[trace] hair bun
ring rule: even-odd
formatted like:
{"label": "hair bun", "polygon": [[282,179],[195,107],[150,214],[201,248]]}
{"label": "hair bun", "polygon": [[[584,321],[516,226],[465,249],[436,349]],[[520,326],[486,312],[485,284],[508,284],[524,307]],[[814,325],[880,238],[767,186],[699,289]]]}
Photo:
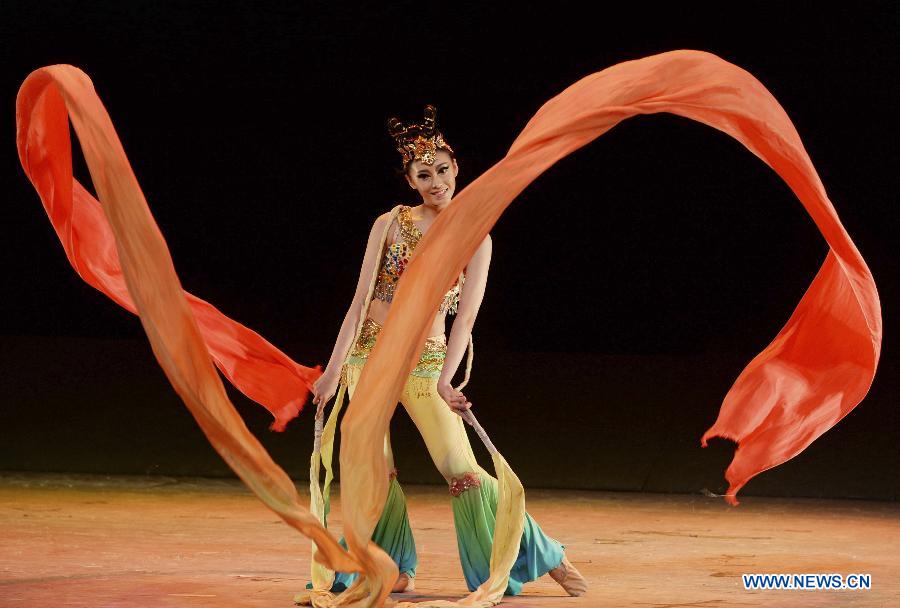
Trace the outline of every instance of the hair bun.
{"label": "hair bun", "polygon": [[394,116],[388,120],[388,132],[394,140],[398,151],[403,159],[403,166],[414,160],[420,160],[429,165],[434,164],[435,154],[438,149],[444,149],[453,154],[453,150],[444,140],[436,124],[436,109],[435,105],[427,104],[424,109],[424,119],[422,123],[404,123]]}

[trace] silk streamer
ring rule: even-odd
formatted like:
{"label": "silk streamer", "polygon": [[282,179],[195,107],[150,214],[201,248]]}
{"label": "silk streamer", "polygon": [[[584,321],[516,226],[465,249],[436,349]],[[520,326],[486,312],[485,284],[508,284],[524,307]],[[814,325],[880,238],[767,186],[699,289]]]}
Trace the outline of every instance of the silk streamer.
{"label": "silk streamer", "polygon": [[[100,203],[72,176],[71,153],[66,108],[70,111],[83,148],[91,145],[96,156],[107,150],[99,144],[115,148],[109,154],[120,153],[121,145],[88,76],[73,66],[59,65],[35,70],[23,84],[17,98],[17,142],[22,165],[38,192],[71,265],[83,280],[132,313],[139,314],[123,274],[117,237],[125,236],[125,227],[116,230],[103,214]],[[265,406],[276,417],[269,429],[282,432],[287,422],[296,417],[307,399],[310,387],[321,374],[321,365],[311,368],[298,364],[254,331],[226,316],[209,303],[187,292],[183,292],[209,353],[219,369],[235,387],[249,398]],[[107,174],[127,167],[128,179],[134,178],[123,152],[121,159],[93,158],[92,177],[99,191],[98,174],[108,175],[109,180],[120,179]],[[137,190],[143,211],[122,212],[121,222],[133,222],[132,215],[151,216],[135,179],[134,184],[121,187]],[[66,105],[57,104],[56,94],[43,90],[49,86],[59,88]],[[142,251],[135,251],[134,268],[142,264]],[[84,125],[81,129],[90,129],[90,138],[78,131],[80,120]],[[149,283],[144,289],[153,293],[155,287]],[[134,243],[134,247],[150,245]]]}
{"label": "silk streamer", "polygon": [[[264,399],[275,409],[299,410],[309,382],[321,372],[297,365],[253,332],[236,323],[182,289],[162,234],[154,221],[111,122],[87,75],[69,64],[40,68],[28,75],[17,95],[17,147],[23,168],[37,190],[73,267],[84,280],[140,317],[155,356],[175,389],[187,406],[215,449],[251,490],[280,517],[317,543],[319,558],[332,569],[362,572],[360,561],[346,552],[301,504],[294,484],[248,429],[227,396],[211,357],[231,353],[234,358],[221,357],[235,366],[223,371],[240,389]],[[73,177],[68,117],[72,120],[102,206]],[[277,386],[266,389],[263,384],[271,373]],[[235,354],[246,348],[242,360]]]}
{"label": "silk streamer", "polygon": [[[417,362],[435,307],[505,209],[525,187],[556,162],[634,115],[668,112],[700,122],[732,136],[775,171],[795,193],[830,247],[824,262],[790,318],[771,343],[746,366],[724,398],[717,420],[701,437],[702,448],[713,437],[729,438],[739,445],[726,472],[728,504],[737,505],[736,494],[754,475],[791,459],[851,411],[868,394],[880,356],[882,329],[880,301],[871,272],[839,219],[791,121],[776,99],[752,74],[706,51],[676,50],[620,63],[582,78],[543,105],[516,138],[506,156],[460,192],[423,235],[398,285],[390,311],[365,367],[341,425],[342,502],[347,553],[298,501],[295,486],[248,430],[228,399],[210,358],[216,357],[209,334],[232,329],[221,317],[200,317],[194,298],[182,290],[163,239],[151,215],[110,120],[85,74],[71,65],[41,67],[26,78],[17,96],[17,141],[21,163],[38,192],[75,270],[88,282],[139,316],[159,363],[217,451],[264,503],[317,544],[317,557],[328,569],[362,573],[359,582],[338,598],[344,605],[383,606],[396,576],[396,564],[370,540],[387,493],[386,467],[381,454],[383,438],[405,379]],[[72,177],[67,116],[71,117],[103,208]],[[301,407],[316,370],[297,367],[299,406],[289,405],[285,421]],[[256,335],[248,331],[226,335],[238,351]],[[272,361],[246,359],[244,372],[266,374],[260,367]],[[276,395],[258,394],[253,398],[275,412]],[[240,390],[252,389],[234,373],[225,376]],[[497,604],[503,598],[490,593],[477,601]],[[115,282],[117,255],[125,281]],[[474,606],[476,592],[457,603]],[[107,221],[113,237],[104,239],[103,224]]]}
{"label": "silk streamer", "polygon": [[729,438],[739,445],[725,475],[730,485],[724,499],[736,507],[736,493],[750,478],[793,457],[852,410],[869,391],[879,359],[882,335],[881,306],[872,274],[839,219],[789,117],[771,93],[752,74],[706,51],[676,50],[620,63],[582,78],[545,103],[529,121],[504,157],[460,192],[423,235],[396,289],[391,308],[362,374],[342,425],[341,473],[345,539],[354,555],[364,551],[385,502],[387,487],[371,480],[386,478],[381,442],[405,379],[414,366],[438,302],[506,208],[526,186],[556,162],[633,115],[667,112],[698,121],[732,136],[775,171],[796,194],[830,247],[822,266],[787,323],[768,346],[746,366],[725,397],[716,423],[700,439],[703,448],[711,437]]}

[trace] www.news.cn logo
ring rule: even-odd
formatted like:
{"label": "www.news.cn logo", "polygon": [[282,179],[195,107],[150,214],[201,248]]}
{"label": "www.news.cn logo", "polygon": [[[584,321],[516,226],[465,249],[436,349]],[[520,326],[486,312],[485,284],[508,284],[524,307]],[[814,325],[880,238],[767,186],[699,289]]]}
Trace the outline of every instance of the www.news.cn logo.
{"label": "www.news.cn logo", "polygon": [[821,590],[826,589],[844,589],[859,590],[871,588],[871,574],[849,574],[845,577],[837,573],[811,573],[809,574],[742,574],[743,587],[748,590],[771,589]]}

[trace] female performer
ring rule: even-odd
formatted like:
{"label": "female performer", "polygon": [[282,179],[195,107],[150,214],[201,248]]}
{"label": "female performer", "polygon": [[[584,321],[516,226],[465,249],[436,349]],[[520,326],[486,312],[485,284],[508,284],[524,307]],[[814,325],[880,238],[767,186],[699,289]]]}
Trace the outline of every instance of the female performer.
{"label": "female performer", "polygon": [[[464,355],[485,290],[492,245],[488,234],[440,304],[418,362],[407,381],[399,399],[423,437],[432,460],[449,485],[460,559],[468,588],[471,592],[488,579],[497,504],[497,479],[476,463],[461,414],[473,405],[450,384]],[[372,227],[353,300],[346,314],[327,367],[312,388],[319,418],[341,382],[345,384],[350,398],[389,311],[395,287],[420,238],[438,214],[451,205],[459,169],[455,154],[435,125],[436,109],[428,104],[423,123],[405,125],[394,117],[388,124],[402,158],[402,171],[409,186],[421,196],[422,203],[414,207],[400,205],[378,217]],[[548,573],[571,595],[582,595],[586,590],[586,581],[564,555],[564,545],[546,535],[526,511],[524,529],[518,557],[511,571],[506,595],[519,595],[523,584]],[[397,562],[400,573],[394,592],[413,590],[417,559],[415,544],[408,517],[405,497],[397,479],[388,431],[384,440],[384,453],[390,473],[388,497],[371,539]],[[337,572],[331,592],[341,592],[357,578],[358,574]],[[446,314],[457,314],[448,340],[445,334]],[[352,335],[362,319],[361,331]]]}

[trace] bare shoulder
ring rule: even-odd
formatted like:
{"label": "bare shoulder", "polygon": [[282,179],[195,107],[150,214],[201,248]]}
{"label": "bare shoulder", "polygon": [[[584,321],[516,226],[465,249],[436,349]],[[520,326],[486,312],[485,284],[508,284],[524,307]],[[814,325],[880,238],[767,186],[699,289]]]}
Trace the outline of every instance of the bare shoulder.
{"label": "bare shoulder", "polygon": [[372,227],[373,232],[377,232],[379,229],[383,230],[387,225],[390,220],[391,216],[391,211],[389,210],[379,215],[375,220]]}
{"label": "bare shoulder", "polygon": [[[396,207],[386,211],[380,215],[376,219],[376,223],[384,227],[390,219]],[[408,206],[400,204],[402,205],[398,205],[401,209]]]}

